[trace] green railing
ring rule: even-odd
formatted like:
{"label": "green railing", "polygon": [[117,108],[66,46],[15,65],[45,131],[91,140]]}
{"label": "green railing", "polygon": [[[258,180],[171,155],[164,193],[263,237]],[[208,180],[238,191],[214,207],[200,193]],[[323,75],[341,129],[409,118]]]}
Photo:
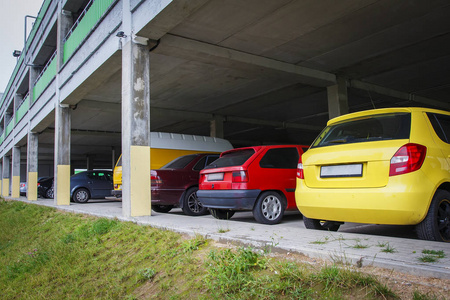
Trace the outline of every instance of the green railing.
{"label": "green railing", "polygon": [[[26,49],[29,49],[30,45],[33,40],[45,14],[47,11],[52,1],[53,0],[45,0],[40,10],[29,35],[26,42]],[[11,76],[2,98],[0,102],[0,106],[2,105],[6,97],[15,77],[19,70],[19,69],[23,62],[25,54],[23,50],[22,53],[19,59],[16,64],[15,68]]]}
{"label": "green railing", "polygon": [[70,34],[64,43],[63,50],[63,63],[67,62],[68,60],[82,42],[96,25],[101,18],[115,0],[93,0],[92,4],[84,11],[76,23],[75,22],[74,29],[68,34]]}
{"label": "green railing", "polygon": [[5,132],[5,138],[11,133],[13,129],[15,124],[14,125],[13,119],[11,119],[6,127]]}
{"label": "green railing", "polygon": [[32,102],[34,103],[42,93],[48,85],[52,79],[56,76],[57,69],[56,58],[56,52],[46,66],[40,76],[37,80],[33,88],[33,100]]}
{"label": "green railing", "polygon": [[16,124],[21,120],[28,110],[29,106],[29,95],[27,95],[19,107],[16,111],[15,116],[15,124]]}
{"label": "green railing", "polygon": [[3,143],[5,136],[4,131],[0,136],[0,144]]}

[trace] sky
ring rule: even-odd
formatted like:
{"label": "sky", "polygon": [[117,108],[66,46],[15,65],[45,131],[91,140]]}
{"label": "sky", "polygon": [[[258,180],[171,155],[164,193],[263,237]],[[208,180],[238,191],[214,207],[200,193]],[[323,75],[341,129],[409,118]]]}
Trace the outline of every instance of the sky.
{"label": "sky", "polygon": [[[24,19],[26,15],[37,16],[37,15],[44,0],[0,0],[0,29],[3,33],[3,37],[0,42],[0,93],[4,92],[15,67],[17,60],[12,54],[14,50],[18,50],[22,51],[24,47]],[[31,29],[33,20],[34,19],[28,18],[27,31]]]}

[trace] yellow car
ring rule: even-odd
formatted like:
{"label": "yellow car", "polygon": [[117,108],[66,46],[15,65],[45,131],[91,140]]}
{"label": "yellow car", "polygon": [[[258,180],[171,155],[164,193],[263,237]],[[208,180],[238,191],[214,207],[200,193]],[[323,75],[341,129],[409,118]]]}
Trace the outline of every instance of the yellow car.
{"label": "yellow car", "polygon": [[297,171],[296,202],[298,208],[304,216],[305,227],[309,229],[329,230],[336,231],[343,222],[378,224],[415,225],[420,239],[450,242],[450,112],[423,108],[387,108],[352,113],[332,119],[300,160]]}

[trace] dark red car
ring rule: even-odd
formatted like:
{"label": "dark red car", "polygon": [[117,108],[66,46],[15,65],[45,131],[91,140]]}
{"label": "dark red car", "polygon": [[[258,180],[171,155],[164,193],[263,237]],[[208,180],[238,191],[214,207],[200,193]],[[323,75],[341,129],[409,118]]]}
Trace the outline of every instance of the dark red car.
{"label": "dark red car", "polygon": [[240,148],[223,152],[220,158],[205,168],[201,173],[198,197],[205,207],[209,208],[213,216],[219,219],[226,219],[231,218],[235,211],[253,211],[253,216],[258,222],[266,224],[275,224],[280,222],[286,210],[297,210],[295,199],[296,174],[299,158],[309,146],[295,145],[274,145],[270,146],[259,146]]}
{"label": "dark red car", "polygon": [[186,215],[196,216],[206,214],[208,210],[198,200],[196,193],[198,189],[199,175],[200,170],[204,169],[207,165],[219,158],[219,154],[206,153],[181,156],[169,163],[160,169],[155,170],[151,170],[151,195],[152,209],[156,212],[164,213],[168,212],[175,207],[180,207]]}

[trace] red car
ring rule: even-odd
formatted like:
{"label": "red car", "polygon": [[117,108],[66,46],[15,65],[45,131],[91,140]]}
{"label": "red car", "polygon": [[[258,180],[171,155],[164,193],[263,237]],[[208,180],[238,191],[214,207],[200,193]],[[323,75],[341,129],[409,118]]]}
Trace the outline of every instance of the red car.
{"label": "red car", "polygon": [[197,194],[198,198],[204,206],[210,209],[212,215],[219,219],[228,219],[237,211],[251,210],[255,219],[260,223],[269,224],[275,224],[280,222],[286,210],[297,210],[295,201],[296,175],[296,170],[299,159],[308,146],[296,145],[273,145],[271,146],[258,146],[235,149],[223,152],[220,158],[200,172],[200,182]]}
{"label": "red car", "polygon": [[206,214],[208,210],[198,200],[196,194],[198,188],[199,176],[199,172],[207,165],[219,158],[219,154],[209,153],[204,153],[200,154],[196,154],[181,156],[159,169],[155,170],[151,170],[151,196],[152,208],[155,212],[166,213],[175,207],[181,207],[183,211],[186,215],[196,216]]}

